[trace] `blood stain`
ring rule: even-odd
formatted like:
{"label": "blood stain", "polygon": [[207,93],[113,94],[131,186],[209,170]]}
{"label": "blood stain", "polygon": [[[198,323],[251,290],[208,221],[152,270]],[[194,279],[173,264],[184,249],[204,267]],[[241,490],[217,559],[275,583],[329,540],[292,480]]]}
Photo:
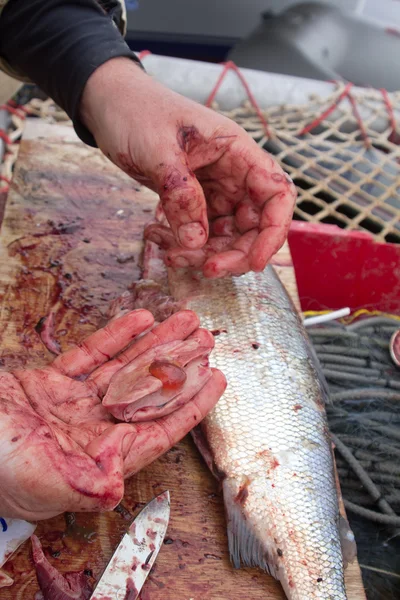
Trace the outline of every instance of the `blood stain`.
{"label": "blood stain", "polygon": [[248,491],[248,487],[250,483],[250,481],[246,476],[245,482],[241,485],[237,494],[235,498],[235,502],[243,506],[245,503],[248,497],[249,492]]}

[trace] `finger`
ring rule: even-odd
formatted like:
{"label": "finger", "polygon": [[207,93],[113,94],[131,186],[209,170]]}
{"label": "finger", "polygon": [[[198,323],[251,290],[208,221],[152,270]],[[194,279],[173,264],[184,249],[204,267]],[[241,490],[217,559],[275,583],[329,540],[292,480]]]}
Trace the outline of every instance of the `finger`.
{"label": "finger", "polygon": [[203,273],[206,278],[211,279],[215,279],[225,277],[229,275],[238,275],[250,271],[248,259],[241,251],[231,250],[221,254],[214,258],[208,260],[203,267]]}
{"label": "finger", "polygon": [[103,396],[110,382],[112,376],[123,367],[153,346],[158,345],[165,344],[172,341],[185,339],[199,327],[199,320],[197,316],[194,312],[188,310],[184,310],[176,313],[154,328],[144,336],[137,340],[115,359],[104,365],[93,373],[88,379],[94,386],[99,395]]}
{"label": "finger", "polygon": [[140,411],[141,417],[149,420],[155,417],[159,411],[159,407],[163,406],[183,390],[188,375],[184,368],[195,359],[207,357],[214,345],[214,339],[211,333],[206,330],[200,329],[183,341],[176,341],[161,345],[154,346],[136,358],[114,375],[103,401],[103,406],[115,417],[120,420],[129,421],[136,420],[136,412]]}
{"label": "finger", "polygon": [[193,249],[201,248],[206,243],[208,236],[208,224],[206,200],[201,186],[193,172],[186,165],[185,156],[178,154],[176,163],[163,168],[159,176],[158,189],[163,210],[174,235],[179,244],[184,248]]}
{"label": "finger", "polygon": [[132,433],[126,435],[123,443],[124,467],[124,476],[129,477],[151,463],[177,443],[210,412],[226,389],[226,379],[220,371],[212,369],[212,376],[203,387],[190,402],[170,415],[149,423],[140,423],[130,426],[133,428]]}
{"label": "finger", "polygon": [[203,268],[203,272],[204,276],[211,279],[220,278],[230,274],[241,274],[251,270],[249,265],[248,256],[250,250],[259,233],[253,230],[246,233],[235,241],[231,250],[215,255],[207,260]]}
{"label": "finger", "polygon": [[225,194],[220,192],[213,192],[208,199],[210,208],[213,214],[217,216],[228,216],[233,214],[236,200],[231,199],[227,198]]}
{"label": "finger", "polygon": [[248,231],[259,227],[260,219],[260,212],[256,206],[249,201],[243,201],[237,206],[235,213],[235,226],[240,233],[244,233]]}
{"label": "finger", "polygon": [[271,167],[267,154],[263,150],[260,158],[256,164],[249,170],[246,180],[246,191],[251,201],[258,207],[263,208],[266,203],[279,194],[285,194],[285,201],[291,206],[296,196],[296,189],[291,179],[273,159]]}
{"label": "finger", "polygon": [[271,257],[279,250],[284,243],[286,239],[292,219],[295,202],[292,193],[281,192],[266,203],[263,210],[260,225],[262,230],[254,242],[249,252],[249,264],[251,269],[257,272],[263,271]]}
{"label": "finger", "polygon": [[232,216],[224,216],[226,217],[221,217],[214,220],[211,225],[210,229],[210,233],[214,236],[225,236],[232,237],[237,234],[237,230],[235,222],[235,218]]}
{"label": "finger", "polygon": [[222,252],[231,246],[234,240],[232,237],[226,237],[220,237],[210,238],[204,248],[199,250],[187,250],[177,247],[173,248],[166,252],[165,259],[166,265],[176,268],[182,268],[187,267],[200,268],[209,257],[217,253]]}
{"label": "finger", "polygon": [[96,368],[110,360],[113,356],[125,348],[135,337],[151,327],[154,323],[154,319],[151,313],[146,310],[140,309],[131,312],[111,322],[106,326],[90,336],[75,348],[68,351],[57,357],[53,363],[53,367],[57,369],[62,373],[71,377],[76,377],[82,375],[91,373]]}
{"label": "finger", "polygon": [[176,248],[176,247],[166,252],[164,259],[166,266],[176,268],[185,268],[190,267],[195,268],[199,268],[203,265],[207,258],[207,254],[204,248],[197,250],[186,250],[182,248]]}
{"label": "finger", "polygon": [[163,249],[168,249],[172,247],[176,246],[176,240],[172,230],[168,227],[158,224],[151,224],[145,228],[144,234],[144,238],[156,244]]}

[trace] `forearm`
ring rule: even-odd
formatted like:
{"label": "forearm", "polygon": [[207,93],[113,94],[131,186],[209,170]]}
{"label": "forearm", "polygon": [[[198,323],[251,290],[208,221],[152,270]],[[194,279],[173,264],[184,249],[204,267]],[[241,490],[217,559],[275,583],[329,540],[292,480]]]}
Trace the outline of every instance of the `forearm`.
{"label": "forearm", "polygon": [[128,57],[138,62],[109,15],[102,10],[95,0],[10,0],[0,16],[0,56],[5,59],[14,70],[33,81],[60,105],[72,119],[79,135],[89,144],[94,144],[93,138],[81,124],[79,120],[79,106],[82,93],[88,79],[97,68],[113,57]]}

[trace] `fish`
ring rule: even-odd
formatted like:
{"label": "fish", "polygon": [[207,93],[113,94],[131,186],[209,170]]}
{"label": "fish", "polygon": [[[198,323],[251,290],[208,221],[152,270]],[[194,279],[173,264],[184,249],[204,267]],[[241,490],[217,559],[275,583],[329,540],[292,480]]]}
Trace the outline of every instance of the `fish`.
{"label": "fish", "polygon": [[234,567],[259,567],[279,580],[288,600],[347,600],[344,573],[345,565],[354,559],[356,552],[354,537],[346,520],[340,515],[333,452],[325,411],[328,393],[317,359],[298,313],[272,266],[261,272],[210,280],[188,269],[171,270],[163,274],[157,247],[147,241],[144,273],[147,280],[139,284],[143,302],[147,283],[150,298],[155,299],[155,285],[159,285],[159,298],[154,303],[154,313],[157,321],[157,307],[170,307],[171,312],[183,308],[196,311],[202,325],[215,335],[215,347],[210,357],[211,366],[220,369],[227,378],[228,387],[215,407],[192,433],[194,440],[212,472],[221,482],[226,513],[230,557]]}

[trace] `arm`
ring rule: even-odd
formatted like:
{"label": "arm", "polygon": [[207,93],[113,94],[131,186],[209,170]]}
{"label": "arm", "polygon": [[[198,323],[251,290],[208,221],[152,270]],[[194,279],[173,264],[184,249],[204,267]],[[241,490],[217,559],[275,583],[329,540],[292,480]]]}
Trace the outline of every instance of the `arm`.
{"label": "arm", "polygon": [[4,60],[8,73],[33,81],[61,107],[66,111],[73,121],[78,135],[88,144],[95,145],[94,138],[79,120],[79,105],[82,93],[88,79],[97,68],[113,57],[126,57],[137,65],[141,64],[125,42],[115,23],[121,23],[118,2],[106,2],[112,8],[108,13],[94,0],[9,0],[1,13],[0,20],[0,57]]}
{"label": "arm", "polygon": [[158,193],[168,222],[151,226],[145,232],[146,237],[166,249],[165,260],[169,266],[201,269],[206,277],[215,278],[230,274],[238,275],[251,271],[262,271],[271,257],[284,243],[291,220],[297,192],[292,182],[273,158],[233,121],[162,86],[138,67],[139,63],[108,16],[102,11],[94,0],[9,0],[0,18],[0,55],[6,58],[14,68],[27,75],[48,93],[72,118],[78,135],[87,143],[98,146],[108,158],[132,177]]}

